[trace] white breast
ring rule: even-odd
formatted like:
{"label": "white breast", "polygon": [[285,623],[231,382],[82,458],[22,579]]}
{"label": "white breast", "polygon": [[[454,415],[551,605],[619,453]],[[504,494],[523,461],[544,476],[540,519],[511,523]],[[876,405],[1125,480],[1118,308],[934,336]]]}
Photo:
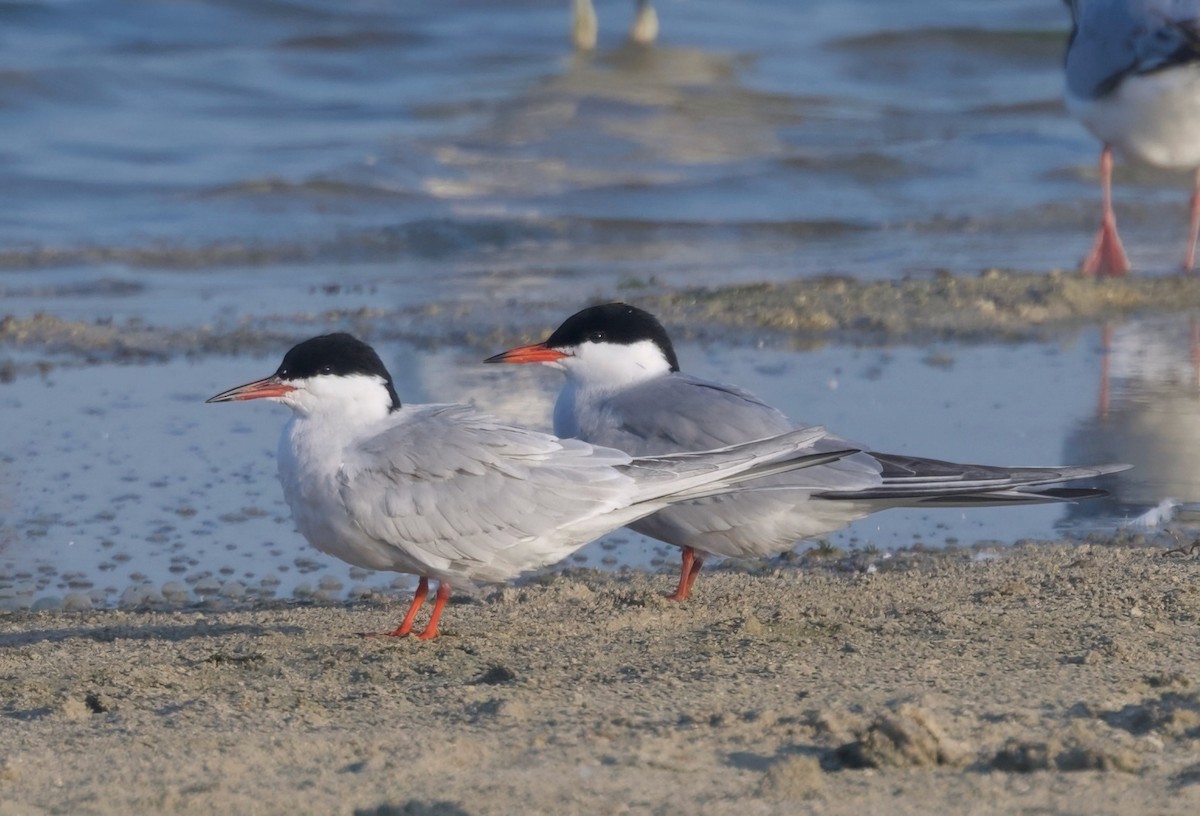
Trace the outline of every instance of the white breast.
{"label": "white breast", "polygon": [[1131,160],[1167,169],[1188,169],[1200,166],[1200,64],[1195,63],[1154,73],[1127,77],[1113,93],[1100,98],[1086,99],[1066,94],[1067,109],[1098,138]]}
{"label": "white breast", "polygon": [[554,434],[561,438],[583,438],[578,417],[579,397],[579,386],[569,377],[560,392],[555,404],[553,414],[553,426]]}
{"label": "white breast", "polygon": [[350,518],[341,499],[338,476],[348,440],[327,423],[320,423],[301,417],[293,417],[285,426],[280,441],[277,458],[281,485],[298,530],[314,548],[353,565],[368,569],[420,572],[422,565],[397,547],[369,539]]}

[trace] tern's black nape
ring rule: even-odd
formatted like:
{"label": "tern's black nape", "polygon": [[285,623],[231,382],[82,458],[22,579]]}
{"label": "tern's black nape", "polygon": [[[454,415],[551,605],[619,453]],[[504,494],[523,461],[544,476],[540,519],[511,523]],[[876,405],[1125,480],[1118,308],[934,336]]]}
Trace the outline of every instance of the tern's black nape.
{"label": "tern's black nape", "polygon": [[630,345],[647,340],[653,342],[662,352],[672,372],[679,371],[678,360],[665,328],[651,313],[624,303],[616,302],[587,308],[574,314],[561,324],[545,342],[548,348],[565,348],[579,346],[586,342],[604,342],[622,345]]}
{"label": "tern's black nape", "polygon": [[401,405],[390,374],[381,359],[371,346],[345,332],[340,332],[318,336],[301,342],[288,351],[274,375],[283,380],[299,380],[323,375],[336,376],[374,376],[383,380],[392,402],[392,410],[397,410]]}

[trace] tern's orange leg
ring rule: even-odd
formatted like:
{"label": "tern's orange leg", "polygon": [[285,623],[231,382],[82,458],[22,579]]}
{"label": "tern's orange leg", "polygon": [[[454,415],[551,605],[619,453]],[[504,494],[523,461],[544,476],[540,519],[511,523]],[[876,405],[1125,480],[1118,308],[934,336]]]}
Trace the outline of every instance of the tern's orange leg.
{"label": "tern's orange leg", "polygon": [[1103,198],[1103,209],[1102,222],[1095,239],[1092,249],[1082,263],[1081,271],[1086,277],[1122,277],[1130,271],[1130,265],[1122,243],[1117,232],[1116,219],[1112,204],[1111,181],[1113,160],[1111,148],[1106,144],[1101,152],[1100,169]]}
{"label": "tern's orange leg", "polygon": [[1192,272],[1194,268],[1197,239],[1200,235],[1200,169],[1197,169],[1192,194],[1190,201],[1190,224],[1189,237],[1183,267],[1183,272]]}
{"label": "tern's orange leg", "polygon": [[403,637],[410,634],[414,620],[427,595],[428,589],[428,578],[421,577],[412,602],[402,623],[393,631],[386,633],[387,636],[396,637]]}
{"label": "tern's orange leg", "polygon": [[443,609],[451,594],[450,588],[445,582],[439,582],[435,603],[429,622],[425,628],[417,637],[419,640],[429,640],[438,636],[438,622],[442,613]]}
{"label": "tern's orange leg", "polygon": [[686,599],[688,595],[688,580],[695,557],[694,550],[689,547],[683,547],[681,551],[681,568],[678,586],[675,592],[666,596],[667,600],[678,601],[682,601]]}
{"label": "tern's orange leg", "polygon": [[695,555],[694,560],[689,570],[685,592],[685,596],[690,595],[691,590],[703,566],[703,558],[699,555]]}
{"label": "tern's orange leg", "polygon": [[681,554],[681,568],[678,586],[675,592],[666,596],[667,600],[678,601],[685,601],[689,596],[691,588],[703,564],[702,558],[697,556],[694,550],[690,547],[683,547]]}

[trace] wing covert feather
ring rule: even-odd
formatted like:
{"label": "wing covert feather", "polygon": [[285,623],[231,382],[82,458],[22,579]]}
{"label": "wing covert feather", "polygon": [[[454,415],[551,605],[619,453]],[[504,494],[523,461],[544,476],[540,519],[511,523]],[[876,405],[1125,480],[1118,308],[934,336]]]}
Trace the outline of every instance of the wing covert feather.
{"label": "wing covert feather", "polygon": [[1200,1],[1192,0],[1088,0],[1080,5],[1076,32],[1071,42],[1066,61],[1067,84],[1072,94],[1082,98],[1098,98],[1115,89],[1125,76],[1151,72],[1200,59]]}
{"label": "wing covert feather", "polygon": [[[591,443],[616,448],[637,456],[708,450],[760,439],[807,427],[744,390],[679,373],[655,379],[609,396],[580,418],[580,437]],[[860,453],[830,464],[803,469],[754,482],[756,486],[785,486],[804,490],[855,490],[880,484],[879,463]],[[836,436],[826,435],[811,446],[814,453],[861,446]]]}
{"label": "wing covert feather", "polygon": [[605,400],[597,421],[585,423],[584,436],[590,442],[616,448],[641,456],[713,449],[784,433],[798,427],[787,416],[743,390],[708,382],[682,374],[675,374],[621,391]]}
{"label": "wing covert feather", "polygon": [[415,407],[404,421],[365,441],[349,452],[339,474],[341,500],[351,518],[367,536],[402,549],[438,570],[455,572],[496,562],[541,564],[546,551],[558,550],[566,543],[562,528],[628,504],[636,484],[613,467],[631,460],[619,451],[598,450],[589,444],[507,426],[467,406],[436,406]]}

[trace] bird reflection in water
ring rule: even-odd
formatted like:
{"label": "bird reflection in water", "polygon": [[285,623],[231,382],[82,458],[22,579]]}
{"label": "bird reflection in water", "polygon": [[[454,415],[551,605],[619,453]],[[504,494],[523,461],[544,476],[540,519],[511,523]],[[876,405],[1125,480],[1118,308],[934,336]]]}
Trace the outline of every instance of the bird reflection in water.
{"label": "bird reflection in water", "polygon": [[1106,508],[1096,509],[1081,504],[1072,508],[1069,516],[1077,519],[1101,513],[1113,514],[1146,527],[1200,526],[1200,413],[1200,316],[1178,315],[1135,320],[1118,326],[1106,325],[1101,332],[1101,366],[1096,416],[1081,425],[1066,443],[1071,456],[1104,457],[1133,464],[1135,468],[1103,484],[1113,495]]}

